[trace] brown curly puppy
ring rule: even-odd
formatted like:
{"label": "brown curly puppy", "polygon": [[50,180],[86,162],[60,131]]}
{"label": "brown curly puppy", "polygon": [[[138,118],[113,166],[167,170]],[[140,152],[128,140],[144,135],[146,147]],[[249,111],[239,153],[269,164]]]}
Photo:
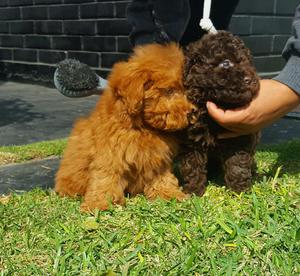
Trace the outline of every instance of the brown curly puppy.
{"label": "brown curly puppy", "polygon": [[150,200],[159,197],[166,199],[175,198],[180,201],[188,196],[181,191],[175,176],[171,173],[172,161],[178,150],[178,141],[173,131],[187,127],[188,123],[188,115],[195,107],[187,100],[182,81],[184,56],[181,50],[174,44],[164,46],[156,44],[137,48],[128,62],[120,62],[115,65],[109,78],[109,86],[101,97],[95,109],[89,116],[78,121],[75,125],[70,137],[56,177],[55,191],[64,196],[72,196],[81,195],[85,197],[81,206],[81,210],[91,210],[97,208],[103,210],[108,208],[109,203],[125,205],[125,193],[135,194],[144,193]]}
{"label": "brown curly puppy", "polygon": [[190,125],[185,134],[186,144],[185,150],[179,157],[180,163],[179,167],[184,183],[184,190],[199,195],[204,193],[207,180],[207,166],[210,160],[219,161],[224,171],[224,177],[226,186],[237,192],[247,190],[251,185],[251,177],[255,166],[254,157],[255,148],[258,142],[258,134],[248,135],[230,139],[218,140],[217,135],[224,130],[209,117],[206,107],[206,101],[212,101],[224,109],[241,107],[247,105],[256,96],[259,89],[259,78],[252,63],[250,52],[239,38],[226,31],[220,31],[217,35],[208,34],[200,40],[189,45],[185,51],[184,84],[186,88],[188,97],[199,109],[192,117]]}

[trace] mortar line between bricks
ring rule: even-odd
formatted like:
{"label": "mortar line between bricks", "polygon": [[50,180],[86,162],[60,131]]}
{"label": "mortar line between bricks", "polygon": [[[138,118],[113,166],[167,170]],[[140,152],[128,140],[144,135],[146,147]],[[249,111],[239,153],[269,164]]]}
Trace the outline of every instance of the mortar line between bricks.
{"label": "mortar line between bricks", "polygon": [[[76,21],[78,22],[85,21],[89,22],[90,21],[97,23],[97,22],[110,21],[112,20],[117,21],[127,21],[126,17],[106,17],[104,18],[94,17],[92,18],[79,18],[81,19],[75,18],[56,18],[46,19],[48,18],[40,19],[33,18],[21,19],[10,19],[0,20],[10,23],[14,23],[33,22],[39,21],[40,22],[59,22],[63,20],[64,21],[71,22]],[[291,17],[286,17],[289,18]]]}
{"label": "mortar line between bricks", "polygon": [[84,48],[83,37],[84,36],[80,35],[80,50],[83,51],[84,51]]}
{"label": "mortar line between bricks", "polygon": [[[41,65],[42,66],[47,66],[52,68],[56,68],[56,64],[45,63],[41,63],[25,61],[11,60],[1,60],[0,63],[8,63],[19,64],[23,64],[37,66]],[[111,68],[103,67],[94,67],[90,66],[91,69],[94,70],[99,70],[107,72],[110,72],[111,70]]]}
{"label": "mortar line between bricks", "polygon": [[116,50],[119,51],[119,45],[117,37],[116,36],[115,41]]}
{"label": "mortar line between bricks", "polygon": [[271,41],[271,52],[274,52],[275,39],[275,35],[273,35]]}
{"label": "mortar line between bricks", "polygon": [[20,9],[20,17],[23,21],[23,7],[18,8]]}
{"label": "mortar line between bricks", "polygon": [[2,60],[1,59],[0,64],[4,62],[8,63],[21,64],[36,65],[45,65],[51,67],[55,67],[55,64],[41,63],[27,61],[11,60]]}
{"label": "mortar line between bricks", "polygon": [[[72,49],[68,50],[64,49],[59,49],[41,48],[30,48],[18,47],[14,47],[13,49],[18,50],[40,50],[44,51],[59,52],[81,52],[81,50],[76,50]],[[114,51],[101,51],[101,53],[108,54],[117,54],[128,55],[128,52]],[[99,53],[99,51],[97,50],[93,51],[89,50],[84,50],[83,53]],[[0,49],[9,50],[10,50],[13,48],[11,47],[0,47]],[[2,61],[1,59],[0,63]]]}
{"label": "mortar line between bricks", "polygon": [[276,14],[277,6],[277,0],[274,0],[273,12],[274,16]]}

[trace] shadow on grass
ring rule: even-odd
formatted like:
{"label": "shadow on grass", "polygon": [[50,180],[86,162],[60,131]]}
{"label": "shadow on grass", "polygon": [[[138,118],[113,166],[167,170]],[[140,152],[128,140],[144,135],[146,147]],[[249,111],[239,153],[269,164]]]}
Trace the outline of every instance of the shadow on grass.
{"label": "shadow on grass", "polygon": [[31,121],[35,119],[43,119],[46,117],[42,114],[37,112],[33,112],[32,109],[34,105],[30,103],[20,99],[16,98],[17,99],[5,100],[0,100],[0,127],[14,123],[18,123],[27,122]]}
{"label": "shadow on grass", "polygon": [[282,167],[281,174],[287,174],[293,176],[300,174],[300,139],[295,139],[287,142],[274,145],[266,145],[258,147],[258,153],[257,155],[260,160],[265,159],[266,162],[270,162],[271,166],[269,169],[267,174],[262,174],[269,176],[274,176],[279,167]]}

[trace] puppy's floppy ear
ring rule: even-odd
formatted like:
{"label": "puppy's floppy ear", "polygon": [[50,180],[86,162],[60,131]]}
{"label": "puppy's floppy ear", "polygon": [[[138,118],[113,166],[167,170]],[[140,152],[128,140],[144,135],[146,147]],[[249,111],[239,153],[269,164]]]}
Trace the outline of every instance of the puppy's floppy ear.
{"label": "puppy's floppy ear", "polygon": [[138,66],[134,64],[130,62],[120,62],[115,64],[110,75],[109,80],[109,84],[115,96],[121,100],[125,106],[125,107],[129,115],[136,115],[140,113],[143,108],[143,104],[145,85],[149,80],[149,73],[145,68],[145,70],[138,68]]}

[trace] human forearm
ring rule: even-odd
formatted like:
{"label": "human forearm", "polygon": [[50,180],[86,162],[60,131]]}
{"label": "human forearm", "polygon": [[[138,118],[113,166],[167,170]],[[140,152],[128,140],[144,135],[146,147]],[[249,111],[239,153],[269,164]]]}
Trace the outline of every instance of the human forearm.
{"label": "human forearm", "polygon": [[[260,89],[261,99],[258,99],[258,104],[257,109],[258,113],[265,108],[264,113],[263,111],[257,119],[261,124],[262,128],[270,123],[271,123],[280,118],[292,110],[299,105],[300,101],[300,97],[295,91],[285,84],[275,80],[262,80]],[[254,105],[256,104],[254,99]]]}

